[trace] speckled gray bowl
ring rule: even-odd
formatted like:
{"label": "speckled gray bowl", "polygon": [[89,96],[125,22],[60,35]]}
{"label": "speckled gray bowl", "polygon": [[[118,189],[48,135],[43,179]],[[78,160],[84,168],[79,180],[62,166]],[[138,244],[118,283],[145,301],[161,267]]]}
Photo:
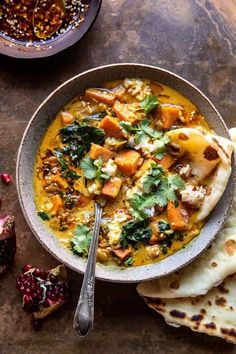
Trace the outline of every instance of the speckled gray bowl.
{"label": "speckled gray bowl", "polygon": [[[49,125],[59,110],[76,96],[89,87],[98,87],[106,81],[121,79],[127,77],[137,77],[151,79],[170,86],[186,96],[197,105],[209,124],[217,134],[229,138],[228,131],[220,115],[208,99],[195,87],[185,80],[174,74],[165,70],[147,65],[133,64],[114,64],[93,69],[80,74],[67,81],[50,94],[33,115],[25,131],[19,150],[17,162],[17,187],[22,210],[31,229],[40,242],[52,255],[69,267],[79,272],[84,272],[86,263],[83,259],[72,254],[69,250],[62,248],[50,229],[44,224],[38,216],[34,201],[34,190],[32,177],[34,168],[35,156],[42,139]],[[233,163],[233,171],[223,196],[211,215],[201,234],[197,237],[184,248],[171,256],[159,262],[149,265],[125,269],[103,266],[98,264],[96,268],[96,277],[103,280],[117,282],[138,282],[164,276],[186,265],[197,257],[213,240],[222,226],[228,215],[233,197],[235,185],[235,168]]]}

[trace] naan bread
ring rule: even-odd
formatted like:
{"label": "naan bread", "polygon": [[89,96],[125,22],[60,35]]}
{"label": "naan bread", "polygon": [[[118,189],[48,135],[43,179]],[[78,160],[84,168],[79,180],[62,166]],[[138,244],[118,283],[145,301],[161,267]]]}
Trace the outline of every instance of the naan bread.
{"label": "naan bread", "polygon": [[156,299],[144,298],[147,305],[162,315],[167,323],[174,326],[179,326],[183,325],[188,327],[195,331],[204,333],[220,337],[236,345],[236,274],[227,278],[223,283],[209,291],[206,295],[193,298],[165,299]]}
{"label": "naan bread", "polygon": [[[236,272],[236,198],[235,198],[230,215],[225,225],[218,235],[216,239],[208,249],[198,258],[186,267],[168,276],[155,280],[139,284],[137,288],[140,295],[155,298],[166,298],[185,297],[201,295],[207,293],[208,290],[217,285],[227,276]],[[233,127],[234,131],[230,130],[231,137],[236,143],[236,129]]]}
{"label": "naan bread", "polygon": [[230,140],[211,134],[205,132],[199,129],[187,128],[181,128],[168,132],[171,142],[177,144],[180,148],[180,156],[187,156],[190,165],[192,169],[193,176],[193,182],[197,184],[202,181],[215,169],[213,177],[209,185],[209,189],[211,192],[205,196],[204,201],[200,209],[197,219],[202,220],[208,216],[215,206],[221,197],[227,185],[231,172],[231,157],[233,149],[233,144]]}

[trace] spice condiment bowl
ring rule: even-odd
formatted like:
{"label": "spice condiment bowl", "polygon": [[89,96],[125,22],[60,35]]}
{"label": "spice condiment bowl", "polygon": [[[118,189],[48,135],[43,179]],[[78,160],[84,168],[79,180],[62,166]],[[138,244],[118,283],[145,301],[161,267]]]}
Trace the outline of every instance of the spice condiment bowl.
{"label": "spice condiment bowl", "polygon": [[[67,249],[62,247],[52,232],[41,220],[38,216],[34,199],[34,191],[33,178],[35,158],[42,139],[53,118],[62,107],[87,88],[92,87],[99,87],[105,81],[112,81],[129,77],[137,77],[149,79],[171,87],[180,92],[193,102],[207,121],[210,127],[218,135],[229,138],[228,130],[220,114],[203,93],[190,83],[173,73],[153,66],[138,64],[116,64],[99,67],[82,73],[72,78],[60,86],[47,97],[34,114],[29,123],[24,134],[19,150],[17,162],[17,189],[22,210],[31,229],[39,241],[51,254],[69,267],[79,272],[84,272],[86,264],[84,259],[73,254]],[[167,275],[190,263],[206,249],[214,239],[226,220],[229,213],[233,198],[235,186],[235,162],[233,156],[232,165],[232,172],[226,189],[222,197],[208,219],[199,236],[195,238],[184,248],[170,256],[156,263],[136,267],[124,268],[107,266],[96,264],[96,277],[103,280],[115,282],[136,282],[148,280]]]}
{"label": "spice condiment bowl", "polygon": [[77,25],[73,26],[69,25],[61,34],[57,35],[50,39],[45,40],[29,41],[23,41],[17,40],[5,34],[4,32],[0,31],[0,53],[9,56],[17,58],[21,58],[30,59],[46,57],[54,55],[61,51],[62,51],[71,46],[81,39],[85,34],[89,30],[93,24],[99,12],[101,6],[102,0],[87,0],[84,3],[89,5],[87,12],[82,21]]}

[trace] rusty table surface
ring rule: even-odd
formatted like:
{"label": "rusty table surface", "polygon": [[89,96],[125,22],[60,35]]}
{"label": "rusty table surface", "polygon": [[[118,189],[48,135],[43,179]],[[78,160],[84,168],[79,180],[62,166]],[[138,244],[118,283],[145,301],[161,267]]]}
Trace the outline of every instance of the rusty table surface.
{"label": "rusty table surface", "polygon": [[[155,65],[171,70],[189,80],[203,91],[212,101],[220,111],[229,127],[236,125],[236,0],[104,0],[101,11],[93,28],[80,42],[68,50],[54,57],[32,61],[23,61],[0,56],[0,170],[8,170],[14,177],[17,151],[24,130],[32,114],[44,98],[61,83],[82,71],[99,65],[118,62],[137,62]],[[222,340],[195,333],[185,328],[176,329],[166,325],[161,317],[148,308],[136,292],[135,285],[126,285],[97,282],[96,295],[95,326],[92,334],[86,339],[79,339],[72,327],[73,316],[80,288],[82,276],[69,270],[69,278],[71,293],[69,302],[56,313],[46,320],[40,330],[36,332],[32,328],[29,317],[22,309],[15,288],[15,277],[24,263],[31,263],[36,266],[48,268],[59,263],[49,255],[35,239],[25,221],[18,202],[14,178],[10,186],[0,186],[0,193],[2,201],[1,214],[10,213],[15,214],[18,249],[14,265],[0,280],[0,354],[73,353],[94,353],[99,354],[128,353],[170,353],[177,354],[194,353],[236,353],[236,348]]]}

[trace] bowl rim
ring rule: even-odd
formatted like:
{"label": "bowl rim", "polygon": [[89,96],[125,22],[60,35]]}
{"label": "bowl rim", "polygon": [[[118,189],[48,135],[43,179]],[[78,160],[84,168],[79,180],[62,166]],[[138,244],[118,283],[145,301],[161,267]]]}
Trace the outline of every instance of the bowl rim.
{"label": "bowl rim", "polygon": [[21,59],[34,59],[48,57],[55,55],[60,52],[63,51],[72,46],[84,37],[87,32],[89,31],[96,20],[102,5],[102,0],[93,0],[92,7],[88,11],[83,22],[78,27],[73,29],[69,27],[66,30],[64,34],[59,35],[52,39],[47,40],[40,44],[40,41],[35,41],[29,45],[27,41],[23,42],[19,41],[5,35],[0,30],[0,54],[10,57]]}
{"label": "bowl rim", "polygon": [[[190,87],[202,97],[214,111],[222,125],[226,136],[230,139],[228,129],[223,119],[218,111],[208,98],[198,88],[182,77],[168,70],[153,65],[134,63],[116,63],[114,64],[103,65],[82,72],[70,78],[60,85],[49,94],[38,107],[27,124],[18,150],[16,166],[16,182],[18,197],[22,211],[29,227],[40,243],[49,253],[59,261],[64,263],[65,265],[79,273],[84,273],[86,266],[86,261],[84,261],[80,268],[73,264],[73,259],[82,257],[75,256],[67,250],[65,251],[70,255],[68,256],[59,252],[63,250],[59,244],[53,249],[48,246],[42,235],[39,235],[35,228],[34,224],[31,220],[26,207],[22,187],[20,181],[20,173],[22,153],[24,148],[24,144],[27,138],[28,132],[38,114],[44,105],[65,86],[78,79],[90,73],[102,70],[118,67],[121,69],[126,66],[131,67],[142,68],[156,70],[172,77],[180,81]],[[186,252],[189,247],[197,240],[200,235],[193,239],[185,248],[178,251],[161,261],[146,265],[129,268],[125,268],[106,266],[96,263],[96,278],[105,281],[123,283],[136,283],[142,281],[146,281],[165,276],[176,271],[190,263],[195,259],[209,246],[223,226],[229,215],[233,200],[236,179],[235,162],[235,156],[233,153],[232,162],[232,171],[231,173],[233,192],[231,188],[231,193],[227,201],[227,207],[226,212],[222,218],[218,222],[218,227],[217,231],[204,245],[200,251],[196,252],[189,258],[182,263],[170,268],[161,274],[154,275],[153,268],[150,272],[151,267],[152,268],[158,267],[159,264],[165,260],[173,258],[177,253]],[[133,274],[136,270],[142,268],[143,272],[141,277]]]}

